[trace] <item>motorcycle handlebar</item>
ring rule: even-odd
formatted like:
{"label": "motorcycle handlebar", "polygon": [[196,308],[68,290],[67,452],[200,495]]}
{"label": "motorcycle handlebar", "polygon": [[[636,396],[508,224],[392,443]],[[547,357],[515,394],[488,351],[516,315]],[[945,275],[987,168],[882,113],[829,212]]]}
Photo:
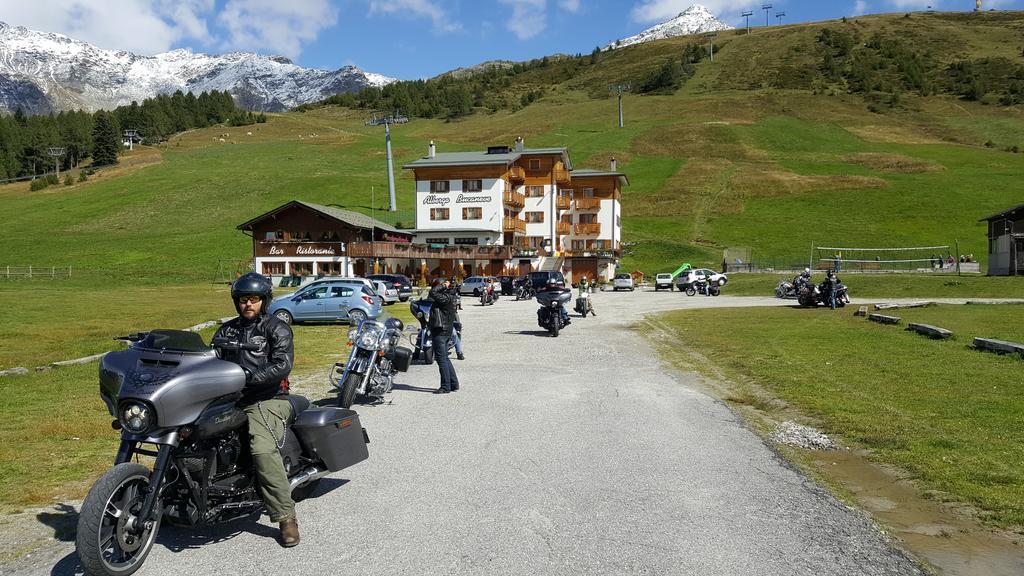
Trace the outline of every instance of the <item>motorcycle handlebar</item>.
{"label": "motorcycle handlebar", "polygon": [[260,347],[259,345],[250,343],[244,343],[223,337],[215,338],[211,341],[211,346],[223,349],[234,350],[259,351]]}

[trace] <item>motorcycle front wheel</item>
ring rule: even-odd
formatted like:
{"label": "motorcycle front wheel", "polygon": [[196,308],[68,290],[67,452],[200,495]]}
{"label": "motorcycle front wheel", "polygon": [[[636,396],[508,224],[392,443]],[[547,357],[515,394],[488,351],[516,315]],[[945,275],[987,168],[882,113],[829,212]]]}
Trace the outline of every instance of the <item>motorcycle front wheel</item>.
{"label": "motorcycle front wheel", "polygon": [[160,526],[159,502],[155,521],[150,528],[137,533],[129,529],[129,524],[143,521],[136,516],[141,510],[149,487],[151,470],[140,464],[129,462],[120,464],[110,469],[95,483],[82,505],[77,527],[76,550],[87,574],[98,576],[126,576],[134,573],[140,568],[151,550]]}
{"label": "motorcycle front wheel", "polygon": [[350,372],[346,377],[341,389],[339,396],[339,406],[343,408],[350,408],[354,400],[357,390],[362,379],[362,375],[355,372]]}
{"label": "motorcycle front wheel", "polygon": [[550,330],[552,337],[558,337],[560,328],[559,324],[560,324],[557,320],[553,320],[551,324]]}
{"label": "motorcycle front wheel", "polygon": [[694,296],[696,293],[696,289],[692,287],[687,287],[685,290],[686,295],[689,296]]}

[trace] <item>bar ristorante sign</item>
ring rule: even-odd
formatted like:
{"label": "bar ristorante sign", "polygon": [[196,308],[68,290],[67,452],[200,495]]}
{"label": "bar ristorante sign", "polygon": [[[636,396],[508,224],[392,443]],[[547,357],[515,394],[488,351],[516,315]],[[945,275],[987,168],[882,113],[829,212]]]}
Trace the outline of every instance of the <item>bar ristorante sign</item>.
{"label": "bar ristorante sign", "polygon": [[257,256],[282,256],[286,257],[295,256],[340,256],[344,251],[341,243],[261,243],[257,245]]}

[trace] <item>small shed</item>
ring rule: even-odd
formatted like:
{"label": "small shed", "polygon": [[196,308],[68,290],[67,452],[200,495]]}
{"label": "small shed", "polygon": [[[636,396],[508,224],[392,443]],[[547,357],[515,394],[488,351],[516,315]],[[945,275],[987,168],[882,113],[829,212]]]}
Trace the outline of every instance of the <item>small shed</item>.
{"label": "small shed", "polygon": [[1024,275],[1024,203],[1006,211],[979,220],[988,223],[988,240],[989,244],[988,261],[988,276],[1001,276]]}

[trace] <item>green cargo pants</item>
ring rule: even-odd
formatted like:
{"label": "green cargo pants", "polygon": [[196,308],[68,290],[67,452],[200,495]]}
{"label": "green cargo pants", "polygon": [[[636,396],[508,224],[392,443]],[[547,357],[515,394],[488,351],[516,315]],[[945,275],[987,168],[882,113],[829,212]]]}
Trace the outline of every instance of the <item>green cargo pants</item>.
{"label": "green cargo pants", "polygon": [[284,423],[291,415],[292,409],[289,400],[271,399],[252,404],[243,408],[248,417],[248,425],[251,452],[259,485],[259,492],[272,522],[280,522],[296,518],[289,482],[284,468],[284,464],[277,445],[282,442],[285,432]]}

